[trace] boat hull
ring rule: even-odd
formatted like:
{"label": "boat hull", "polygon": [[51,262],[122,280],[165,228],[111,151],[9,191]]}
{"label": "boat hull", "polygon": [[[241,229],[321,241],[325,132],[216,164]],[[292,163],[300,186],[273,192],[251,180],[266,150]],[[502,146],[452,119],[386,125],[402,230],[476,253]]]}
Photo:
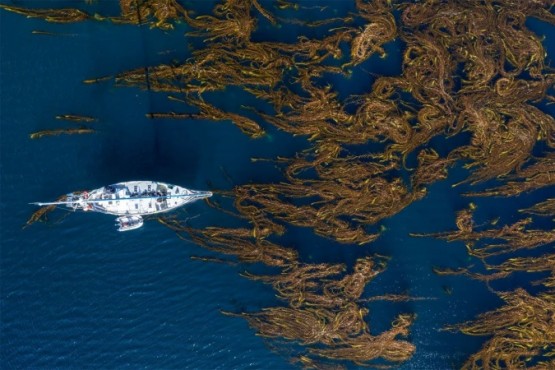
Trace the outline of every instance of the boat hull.
{"label": "boat hull", "polygon": [[119,216],[138,215],[150,215],[159,213],[168,212],[189,203],[212,196],[212,192],[191,190],[183,187],[160,182],[148,181],[129,181],[115,184],[86,192],[68,194],[68,200],[71,202],[70,207],[76,210],[90,211],[97,212]]}
{"label": "boat hull", "polygon": [[134,216],[121,216],[116,219],[116,226],[118,231],[121,232],[133,230],[137,229],[143,226],[143,220],[141,216],[137,215],[132,215]]}

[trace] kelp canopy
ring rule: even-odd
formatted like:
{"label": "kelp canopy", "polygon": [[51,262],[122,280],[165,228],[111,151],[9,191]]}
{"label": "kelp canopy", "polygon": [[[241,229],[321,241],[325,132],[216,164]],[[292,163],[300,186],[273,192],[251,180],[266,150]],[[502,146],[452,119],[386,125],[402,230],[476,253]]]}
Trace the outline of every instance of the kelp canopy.
{"label": "kelp canopy", "polygon": [[[234,124],[246,135],[259,140],[271,126],[292,135],[305,137],[310,145],[292,158],[272,158],[284,173],[280,183],[239,184],[224,194],[233,198],[233,206],[216,208],[244,222],[240,228],[209,227],[199,230],[176,218],[161,218],[161,223],[210,250],[236,257],[240,262],[265,264],[280,269],[273,275],[244,275],[271,285],[284,304],[256,312],[226,313],[245,318],[259,336],[282,339],[302,345],[296,363],[309,368],[340,364],[339,360],[368,365],[407,361],[417,348],[406,339],[415,316],[409,313],[400,314],[386,331],[372,334],[362,296],[366,285],[387,266],[385,257],[368,255],[350,266],[302,261],[294,247],[280,245],[280,237],[292,226],[304,227],[341,244],[367,245],[379,239],[378,224],[426,196],[430,184],[449,177],[449,168],[461,165],[468,173],[462,182],[476,187],[467,197],[514,196],[555,185],[555,119],[540,108],[553,101],[554,72],[546,64],[546,53],[540,37],[529,30],[526,23],[531,17],[554,25],[553,2],[546,0],[467,0],[404,2],[355,0],[353,14],[310,22],[283,16],[305,6],[305,2],[236,0],[218,2],[210,14],[197,15],[182,2],[175,0],[120,0],[121,14],[116,17],[90,14],[84,9],[27,9],[3,5],[4,9],[51,22],[100,21],[146,25],[170,31],[176,22],[185,22],[192,31],[187,34],[202,39],[202,46],[192,51],[191,59],[154,66],[141,66],[114,76],[115,86],[133,86],[164,94],[195,113],[151,112],[149,118],[225,121]],[[457,213],[457,231],[434,234],[442,239],[465,241],[470,256],[482,262],[485,271],[475,272],[471,268],[435,269],[439,274],[462,274],[491,283],[520,270],[551,274],[539,282],[534,293],[521,289],[498,293],[505,305],[472,321],[448,327],[470,335],[493,335],[480,351],[470,357],[464,368],[554,367],[554,283],[555,265],[553,224],[548,229],[531,227],[537,217],[554,217],[553,199],[546,199],[523,211],[533,216],[502,227],[479,228],[473,220],[474,207]],[[377,76],[364,93],[342,97],[330,77],[348,81],[354,70],[374,56],[387,57],[385,45],[397,38],[404,43],[400,76]],[[232,87],[240,88],[273,108],[269,112],[246,106],[232,113],[212,103],[211,94]],[[267,41],[253,36],[263,23],[274,27],[295,24],[303,30],[319,29],[321,38],[299,34],[294,42]],[[438,138],[449,138],[458,145],[447,150],[434,146]],[[539,249],[546,252],[540,257],[523,255],[519,252]],[[103,78],[86,83],[107,81]]]}

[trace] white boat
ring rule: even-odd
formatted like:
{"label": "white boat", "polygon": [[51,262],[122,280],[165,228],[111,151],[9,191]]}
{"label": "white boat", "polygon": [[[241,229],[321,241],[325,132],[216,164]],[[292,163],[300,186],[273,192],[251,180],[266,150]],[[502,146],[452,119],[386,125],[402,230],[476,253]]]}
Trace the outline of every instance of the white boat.
{"label": "white boat", "polygon": [[143,219],[141,216],[137,215],[133,215],[131,216],[121,216],[116,219],[116,226],[120,232],[132,230],[137,229],[143,226]]}
{"label": "white boat", "polygon": [[[58,205],[63,205],[74,211],[80,210],[104,213],[119,216],[141,216],[167,212],[197,200],[211,197],[212,193],[208,191],[199,191],[161,182],[147,181],[127,181],[88,191],[69,193],[64,201],[52,202],[43,202],[31,203],[39,206]],[[136,228],[142,226],[142,216],[141,223]]]}

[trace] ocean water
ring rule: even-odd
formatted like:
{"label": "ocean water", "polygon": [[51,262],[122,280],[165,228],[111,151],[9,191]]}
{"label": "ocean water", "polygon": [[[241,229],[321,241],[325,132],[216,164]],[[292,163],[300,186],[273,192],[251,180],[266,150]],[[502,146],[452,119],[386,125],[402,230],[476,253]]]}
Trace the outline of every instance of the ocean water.
{"label": "ocean water", "polygon": [[[279,171],[269,162],[251,162],[250,157],[290,156],[307,146],[305,138],[292,138],[266,125],[269,136],[254,141],[227,122],[147,120],[146,113],[181,109],[163,96],[133,88],[115,88],[110,82],[87,86],[80,81],[117,73],[132,68],[186,58],[196,40],[185,37],[186,25],[178,25],[173,32],[95,22],[64,25],[51,24],[0,11],[0,35],[0,367],[4,369],[120,369],[293,369],[286,356],[274,353],[265,339],[256,336],[243,319],[221,315],[220,310],[241,312],[279,304],[270,287],[239,277],[239,273],[251,269],[264,270],[259,266],[215,264],[190,260],[191,256],[215,256],[195,245],[178,239],[173,232],[152,220],[136,232],[118,233],[107,215],[52,213],[49,222],[21,228],[35,209],[29,202],[52,200],[64,193],[132,179],[154,179],[198,189],[230,189],[236,184],[280,180]],[[367,296],[403,292],[430,299],[400,303],[369,303],[371,332],[385,331],[398,312],[412,312],[418,315],[409,338],[417,347],[416,354],[400,369],[449,369],[459,367],[469,354],[479,349],[484,339],[439,331],[446,325],[467,320],[502,303],[482,284],[463,277],[438,277],[431,272],[434,266],[461,267],[471,263],[462,244],[408,237],[409,233],[447,230],[454,228],[454,213],[472,201],[459,195],[469,188],[450,188],[466,174],[455,168],[449,180],[432,185],[426,198],[383,223],[387,230],[377,242],[365,247],[341,245],[313,235],[308,229],[290,228],[283,242],[298,249],[306,261],[353,262],[356,257],[377,253],[392,256],[387,269],[367,287]],[[476,200],[484,220],[502,215],[502,222],[515,221],[517,209],[531,205],[553,189],[508,200]],[[53,118],[60,114],[77,114],[98,117],[93,135],[49,137],[30,141],[30,132],[76,125]],[[198,201],[179,212],[194,225],[227,225],[228,218]],[[399,74],[402,45],[396,42],[387,45],[389,59],[372,58],[364,67],[378,74]],[[337,84],[341,91],[364,93],[373,79],[367,74],[356,70],[353,79]],[[232,110],[247,99],[239,90],[213,97],[219,105]],[[296,29],[283,27],[278,31],[263,27],[256,36],[294,40]],[[49,7],[76,5],[75,1],[1,1],[5,4]],[[532,22],[531,27],[546,37],[545,44],[553,56],[553,27]],[[116,2],[100,1],[94,5],[99,12],[117,14]],[[346,13],[352,5],[330,1],[336,13]],[[518,276],[507,283],[509,288],[522,282]],[[33,30],[52,32],[57,36],[32,34]],[[211,4],[196,2],[192,5],[209,10]],[[454,290],[450,296],[444,293],[446,285]]]}

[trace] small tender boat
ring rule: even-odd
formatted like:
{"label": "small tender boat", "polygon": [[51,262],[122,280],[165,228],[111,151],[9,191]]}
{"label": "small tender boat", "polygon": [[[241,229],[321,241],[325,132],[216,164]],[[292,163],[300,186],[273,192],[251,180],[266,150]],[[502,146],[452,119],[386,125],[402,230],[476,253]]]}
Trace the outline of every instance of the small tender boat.
{"label": "small tender boat", "polygon": [[116,219],[116,226],[120,232],[132,230],[140,228],[143,224],[143,219],[141,216],[137,215],[132,215],[134,216],[121,216]]}
{"label": "small tender boat", "polygon": [[167,212],[200,199],[211,197],[212,193],[208,191],[199,191],[161,182],[147,181],[127,181],[88,191],[69,193],[64,201],[52,202],[43,202],[31,203],[39,206],[58,205],[63,205],[74,211],[79,210],[104,213],[119,216],[140,216],[140,222],[136,222],[132,228],[126,227],[120,232],[135,229],[143,225],[141,216]]}

